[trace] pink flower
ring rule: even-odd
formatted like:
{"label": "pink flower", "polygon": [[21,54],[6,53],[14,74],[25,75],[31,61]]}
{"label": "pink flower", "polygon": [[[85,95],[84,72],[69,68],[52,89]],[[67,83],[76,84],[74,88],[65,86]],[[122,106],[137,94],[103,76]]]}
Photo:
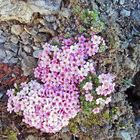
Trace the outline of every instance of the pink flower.
{"label": "pink flower", "polygon": [[64,39],[64,44],[68,46],[72,45],[72,43],[73,43],[71,39],[70,38],[68,39]]}
{"label": "pink flower", "polygon": [[86,101],[92,102],[93,100],[93,96],[90,94],[85,94],[85,97]]}
{"label": "pink flower", "polygon": [[83,87],[84,90],[89,91],[87,90],[92,90],[93,87],[92,82],[87,82]]}
{"label": "pink flower", "polygon": [[115,76],[111,75],[113,74],[107,73],[109,74],[103,74],[99,75],[99,78],[98,76],[100,83],[102,83],[106,82],[110,83],[114,80]]}
{"label": "pink flower", "polygon": [[100,86],[96,88],[97,95],[103,95],[104,94],[104,90],[102,86]]}
{"label": "pink flower", "polygon": [[98,107],[97,107],[91,111],[95,114],[100,113],[101,109]]}
{"label": "pink flower", "polygon": [[13,96],[15,91],[14,89],[10,89],[9,91],[8,89],[6,94],[9,96]]}
{"label": "pink flower", "polygon": [[91,39],[91,41],[95,44],[99,45],[101,42],[101,37],[96,35],[93,35]]}
{"label": "pink flower", "polygon": [[86,39],[83,35],[79,37],[78,38],[80,44],[81,42],[81,44],[85,42],[86,40]]}

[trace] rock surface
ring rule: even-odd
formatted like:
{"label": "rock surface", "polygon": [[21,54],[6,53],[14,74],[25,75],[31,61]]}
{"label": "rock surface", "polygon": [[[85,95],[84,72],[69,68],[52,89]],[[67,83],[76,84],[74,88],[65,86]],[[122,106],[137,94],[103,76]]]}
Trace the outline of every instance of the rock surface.
{"label": "rock surface", "polygon": [[0,9],[1,7],[0,14],[0,21],[13,20],[18,20],[18,21],[27,23],[30,22],[32,17],[34,13],[39,13],[43,15],[47,15],[57,13],[59,11],[61,3],[61,0],[34,0],[27,0],[27,2],[21,1],[17,0],[19,1],[4,0],[0,0]]}
{"label": "rock surface", "polygon": [[20,35],[23,31],[23,27],[20,25],[13,25],[11,28],[11,33],[16,35]]}
{"label": "rock surface", "polygon": [[22,69],[24,73],[25,76],[28,76],[33,73],[33,68],[35,68],[36,64],[36,62],[34,58],[34,57],[29,56],[25,56],[22,60],[21,63]]}

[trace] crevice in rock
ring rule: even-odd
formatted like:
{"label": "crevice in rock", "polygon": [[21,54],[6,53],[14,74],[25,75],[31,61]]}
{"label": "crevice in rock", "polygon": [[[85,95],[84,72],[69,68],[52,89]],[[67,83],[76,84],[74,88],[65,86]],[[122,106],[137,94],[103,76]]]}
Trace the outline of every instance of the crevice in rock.
{"label": "crevice in rock", "polygon": [[140,112],[139,108],[140,110],[140,71],[138,72],[137,72],[132,81],[132,84],[135,86],[132,86],[126,90],[126,93],[128,97],[127,98],[127,99],[132,106],[133,108],[134,114],[138,115],[137,114],[139,110],[139,113],[140,116]]}
{"label": "crevice in rock", "polygon": [[138,72],[137,72],[132,80],[132,84],[135,86],[132,86],[126,90],[126,93],[128,97],[127,98],[128,101],[132,107],[134,113],[136,126],[138,127],[138,132],[137,139],[135,140],[139,140],[140,138],[140,71]]}

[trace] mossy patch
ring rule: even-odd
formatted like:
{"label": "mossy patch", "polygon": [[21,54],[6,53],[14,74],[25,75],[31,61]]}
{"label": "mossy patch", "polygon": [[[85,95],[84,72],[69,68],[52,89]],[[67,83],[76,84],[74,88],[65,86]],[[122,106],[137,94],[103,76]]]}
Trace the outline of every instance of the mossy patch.
{"label": "mossy patch", "polygon": [[91,9],[85,8],[85,9],[81,7],[78,5],[74,7],[73,10],[73,14],[76,16],[80,23],[80,28],[78,29],[80,33],[85,31],[88,27],[89,30],[89,28],[93,31],[99,33],[97,32],[101,32],[105,27],[105,24],[101,18],[100,15],[99,11],[98,11],[95,9],[89,10]]}
{"label": "mossy patch", "polygon": [[18,140],[17,137],[17,133],[9,128],[7,128],[4,133],[4,135],[5,135],[7,140]]}

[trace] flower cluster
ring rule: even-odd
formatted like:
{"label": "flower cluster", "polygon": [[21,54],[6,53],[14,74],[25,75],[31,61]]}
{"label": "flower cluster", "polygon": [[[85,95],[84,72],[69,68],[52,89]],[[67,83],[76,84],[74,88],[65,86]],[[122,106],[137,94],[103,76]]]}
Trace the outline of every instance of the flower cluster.
{"label": "flower cluster", "polygon": [[47,84],[49,86],[53,84],[53,86],[65,83],[72,84],[78,84],[84,77],[88,75],[89,72],[94,73],[95,73],[94,64],[92,60],[88,60],[89,57],[91,57],[97,53],[99,49],[99,46],[101,43],[104,44],[104,40],[100,36],[94,35],[93,34],[91,38],[86,38],[82,35],[83,36],[78,37],[75,39],[65,39],[61,42],[62,44],[60,49],[56,46],[51,45],[47,43],[43,46],[44,50],[43,51],[40,55],[40,58],[38,66],[35,70],[35,77],[41,79],[42,82]]}
{"label": "flower cluster", "polygon": [[[83,105],[83,108],[85,108],[85,105],[88,105],[88,111],[92,111],[94,114],[99,113],[100,113],[102,109],[103,109],[105,105],[109,104],[111,101],[111,93],[113,93],[115,89],[115,85],[114,80],[115,76],[111,75],[113,74],[107,73],[109,74],[104,74],[102,73],[101,75],[97,76],[96,77],[98,81],[96,81],[96,84],[94,80],[91,80],[91,82],[88,78],[88,81],[82,86],[83,94],[80,96],[82,96],[81,101]],[[93,84],[94,82],[94,86]]]}
{"label": "flower cluster", "polygon": [[[75,117],[80,110],[80,103],[79,98],[80,94],[79,85],[88,75],[90,73],[96,75],[94,63],[92,58],[99,50],[100,44],[105,45],[103,38],[94,34],[93,33],[90,37],[86,37],[82,35],[74,38],[64,39],[59,39],[61,45],[59,46],[46,43],[43,47],[43,51],[39,55],[39,60],[38,65],[35,69],[34,74],[37,79],[40,80],[40,84],[36,81],[32,81],[28,83],[24,83],[17,89],[12,89],[7,91],[7,95],[9,96],[8,105],[8,111],[10,112],[14,111],[15,112],[21,113],[24,117],[23,121],[29,125],[48,133],[53,133],[57,132],[67,125],[70,119]],[[113,91],[112,79],[109,79],[110,83],[106,83],[108,76],[103,75],[99,77],[99,78],[102,85],[97,88],[97,95],[100,96],[102,95],[107,96]],[[94,96],[89,93],[94,87],[92,82],[87,82],[83,87],[86,93],[85,95],[86,101],[93,102]],[[95,108],[95,112],[99,112],[97,108]]]}
{"label": "flower cluster", "polygon": [[21,91],[17,92],[16,91],[12,89],[7,91],[7,95],[9,96],[8,105],[8,111],[11,112],[13,111],[18,113],[22,113],[24,117],[23,121],[27,124],[41,130],[41,131],[45,132],[54,133],[60,131],[62,127],[68,125],[69,119],[74,118],[79,110],[80,107],[77,92],[70,94],[67,92],[62,92],[58,90],[56,91],[51,91],[48,93],[47,88],[35,81],[32,81],[27,84],[25,83],[21,85],[20,90]]}
{"label": "flower cluster", "polygon": [[114,91],[115,83],[113,83],[113,81],[115,77],[113,75],[109,74],[102,74],[100,75],[99,76],[99,81],[102,85],[97,88],[96,91],[98,95],[102,95],[105,96],[109,95]]}

